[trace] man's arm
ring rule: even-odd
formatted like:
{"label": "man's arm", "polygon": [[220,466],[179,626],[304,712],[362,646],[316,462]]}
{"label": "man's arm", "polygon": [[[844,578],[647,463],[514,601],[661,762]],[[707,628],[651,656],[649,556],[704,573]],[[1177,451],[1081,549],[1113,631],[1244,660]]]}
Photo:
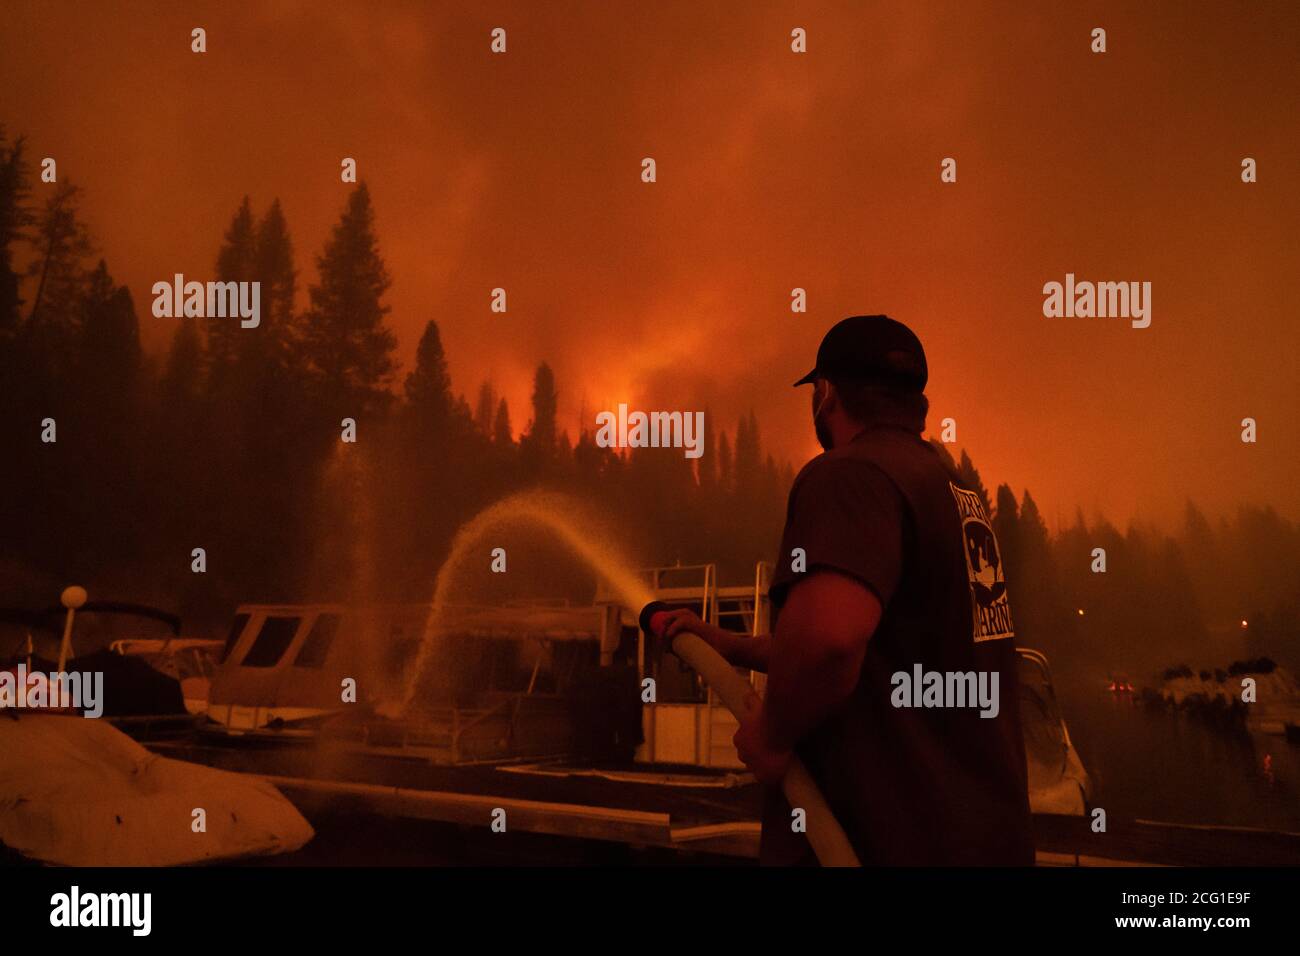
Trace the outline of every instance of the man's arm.
{"label": "man's arm", "polygon": [[768,634],[753,636],[745,636],[719,628],[715,634],[709,639],[709,643],[732,665],[764,673],[768,670],[772,640],[772,635]]}
{"label": "man's arm", "polygon": [[668,612],[668,620],[663,629],[663,634],[669,641],[683,631],[693,633],[700,637],[732,665],[760,672],[767,672],[772,640],[771,634],[744,636],[704,622],[692,610],[681,608]]}
{"label": "man's arm", "polygon": [[867,645],[881,618],[882,606],[872,590],[852,576],[828,570],[813,570],[807,577],[791,587],[778,619],[776,640],[768,642],[769,651],[767,688],[762,710],[760,731],[766,748],[778,752],[789,751],[811,730],[819,725],[848,700],[857,685]]}

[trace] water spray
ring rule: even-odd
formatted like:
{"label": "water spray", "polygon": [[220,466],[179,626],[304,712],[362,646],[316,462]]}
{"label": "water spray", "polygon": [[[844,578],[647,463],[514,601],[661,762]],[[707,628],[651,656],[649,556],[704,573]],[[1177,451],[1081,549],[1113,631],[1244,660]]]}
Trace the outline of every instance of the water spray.
{"label": "water spray", "polygon": [[552,492],[529,491],[515,494],[493,504],[461,527],[452,540],[448,556],[439,570],[426,627],[401,698],[380,710],[395,716],[406,713],[415,702],[420,682],[432,661],[442,634],[442,619],[456,592],[458,575],[487,533],[508,528],[532,527],[552,534],[557,541],[602,577],[630,608],[641,606],[653,598],[653,592],[628,569],[623,556],[606,536],[594,533],[591,515],[582,508],[580,501]]}
{"label": "water spray", "polygon": [[[808,826],[806,836],[822,866],[861,866],[860,861],[817,786],[798,756],[793,756],[782,782],[782,790],[790,806],[806,810]],[[670,650],[693,668],[718,695],[737,720],[746,719],[757,696],[750,684],[713,648],[697,634],[679,631],[671,640]],[[671,608],[663,602],[651,601],[642,608],[639,617],[640,626],[645,633],[663,638],[662,629]]]}

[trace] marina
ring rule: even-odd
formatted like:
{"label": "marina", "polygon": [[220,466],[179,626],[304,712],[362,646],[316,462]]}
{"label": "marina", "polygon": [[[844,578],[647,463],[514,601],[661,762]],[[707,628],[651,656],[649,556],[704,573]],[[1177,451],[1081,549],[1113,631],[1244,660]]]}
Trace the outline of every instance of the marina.
{"label": "marina", "polygon": [[[147,713],[133,713],[117,698],[101,732],[125,735],[166,761],[229,774],[274,788],[309,821],[318,844],[274,845],[274,857],[313,859],[363,821],[371,837],[365,863],[437,861],[446,845],[499,838],[476,851],[490,855],[517,841],[563,841],[576,861],[603,859],[611,852],[657,854],[660,862],[752,862],[758,857],[762,792],[730,744],[737,722],[710,688],[638,625],[635,609],[611,587],[600,585],[590,606],[534,601],[500,606],[432,605],[241,605],[224,641],[183,637],[176,621],[172,638],[118,638],[108,653],[186,687]],[[1040,865],[1257,865],[1300,860],[1300,836],[1285,832],[1110,816],[1099,834],[1088,811],[1094,787],[1059,708],[1048,659],[1031,649],[1020,649],[1020,704],[1030,770],[1030,796]],[[767,566],[759,563],[750,582],[721,585],[714,565],[644,569],[634,574],[644,593],[741,634],[760,634],[768,627]],[[46,713],[21,720],[99,723]],[[431,846],[412,846],[407,827],[418,827]],[[761,691],[763,674],[737,671],[754,688]],[[128,616],[143,609],[108,604],[97,607]],[[33,626],[42,617],[9,615]]]}

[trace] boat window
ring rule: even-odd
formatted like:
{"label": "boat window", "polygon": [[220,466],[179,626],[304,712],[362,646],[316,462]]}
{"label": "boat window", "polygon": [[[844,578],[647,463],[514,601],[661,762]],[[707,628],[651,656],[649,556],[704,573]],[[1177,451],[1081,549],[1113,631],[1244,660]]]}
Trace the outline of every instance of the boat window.
{"label": "boat window", "polygon": [[301,617],[267,617],[255,641],[241,663],[246,667],[273,667],[280,659],[291,642],[301,621]]}
{"label": "boat window", "polygon": [[293,666],[313,668],[321,668],[324,664],[337,632],[341,619],[340,614],[319,614],[312,626],[310,632],[296,656]]}
{"label": "boat window", "polygon": [[235,616],[232,622],[226,641],[222,658],[223,661],[228,658],[233,650],[249,619],[249,614],[245,613],[240,613]]}

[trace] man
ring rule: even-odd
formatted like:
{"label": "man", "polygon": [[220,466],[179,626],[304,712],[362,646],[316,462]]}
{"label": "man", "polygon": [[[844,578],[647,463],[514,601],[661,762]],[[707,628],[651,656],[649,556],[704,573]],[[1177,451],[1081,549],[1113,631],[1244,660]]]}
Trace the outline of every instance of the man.
{"label": "man", "polygon": [[824,337],[814,369],[795,385],[813,384],[813,425],[825,453],[812,460],[794,481],[771,594],[775,623],[773,635],[748,639],[704,623],[689,610],[674,611],[665,632],[695,631],[732,663],[768,673],[766,694],[734,735],[738,752],[756,777],[769,785],[762,830],[761,862],[785,865],[816,862],[777,785],[797,750],[864,864],[909,865],[1032,865],[1034,857],[1027,792],[1026,764],[1019,720],[1014,638],[1000,554],[983,502],[966,489],[925,439],[927,365],[921,343],[907,327],[883,315],[845,318]]}

